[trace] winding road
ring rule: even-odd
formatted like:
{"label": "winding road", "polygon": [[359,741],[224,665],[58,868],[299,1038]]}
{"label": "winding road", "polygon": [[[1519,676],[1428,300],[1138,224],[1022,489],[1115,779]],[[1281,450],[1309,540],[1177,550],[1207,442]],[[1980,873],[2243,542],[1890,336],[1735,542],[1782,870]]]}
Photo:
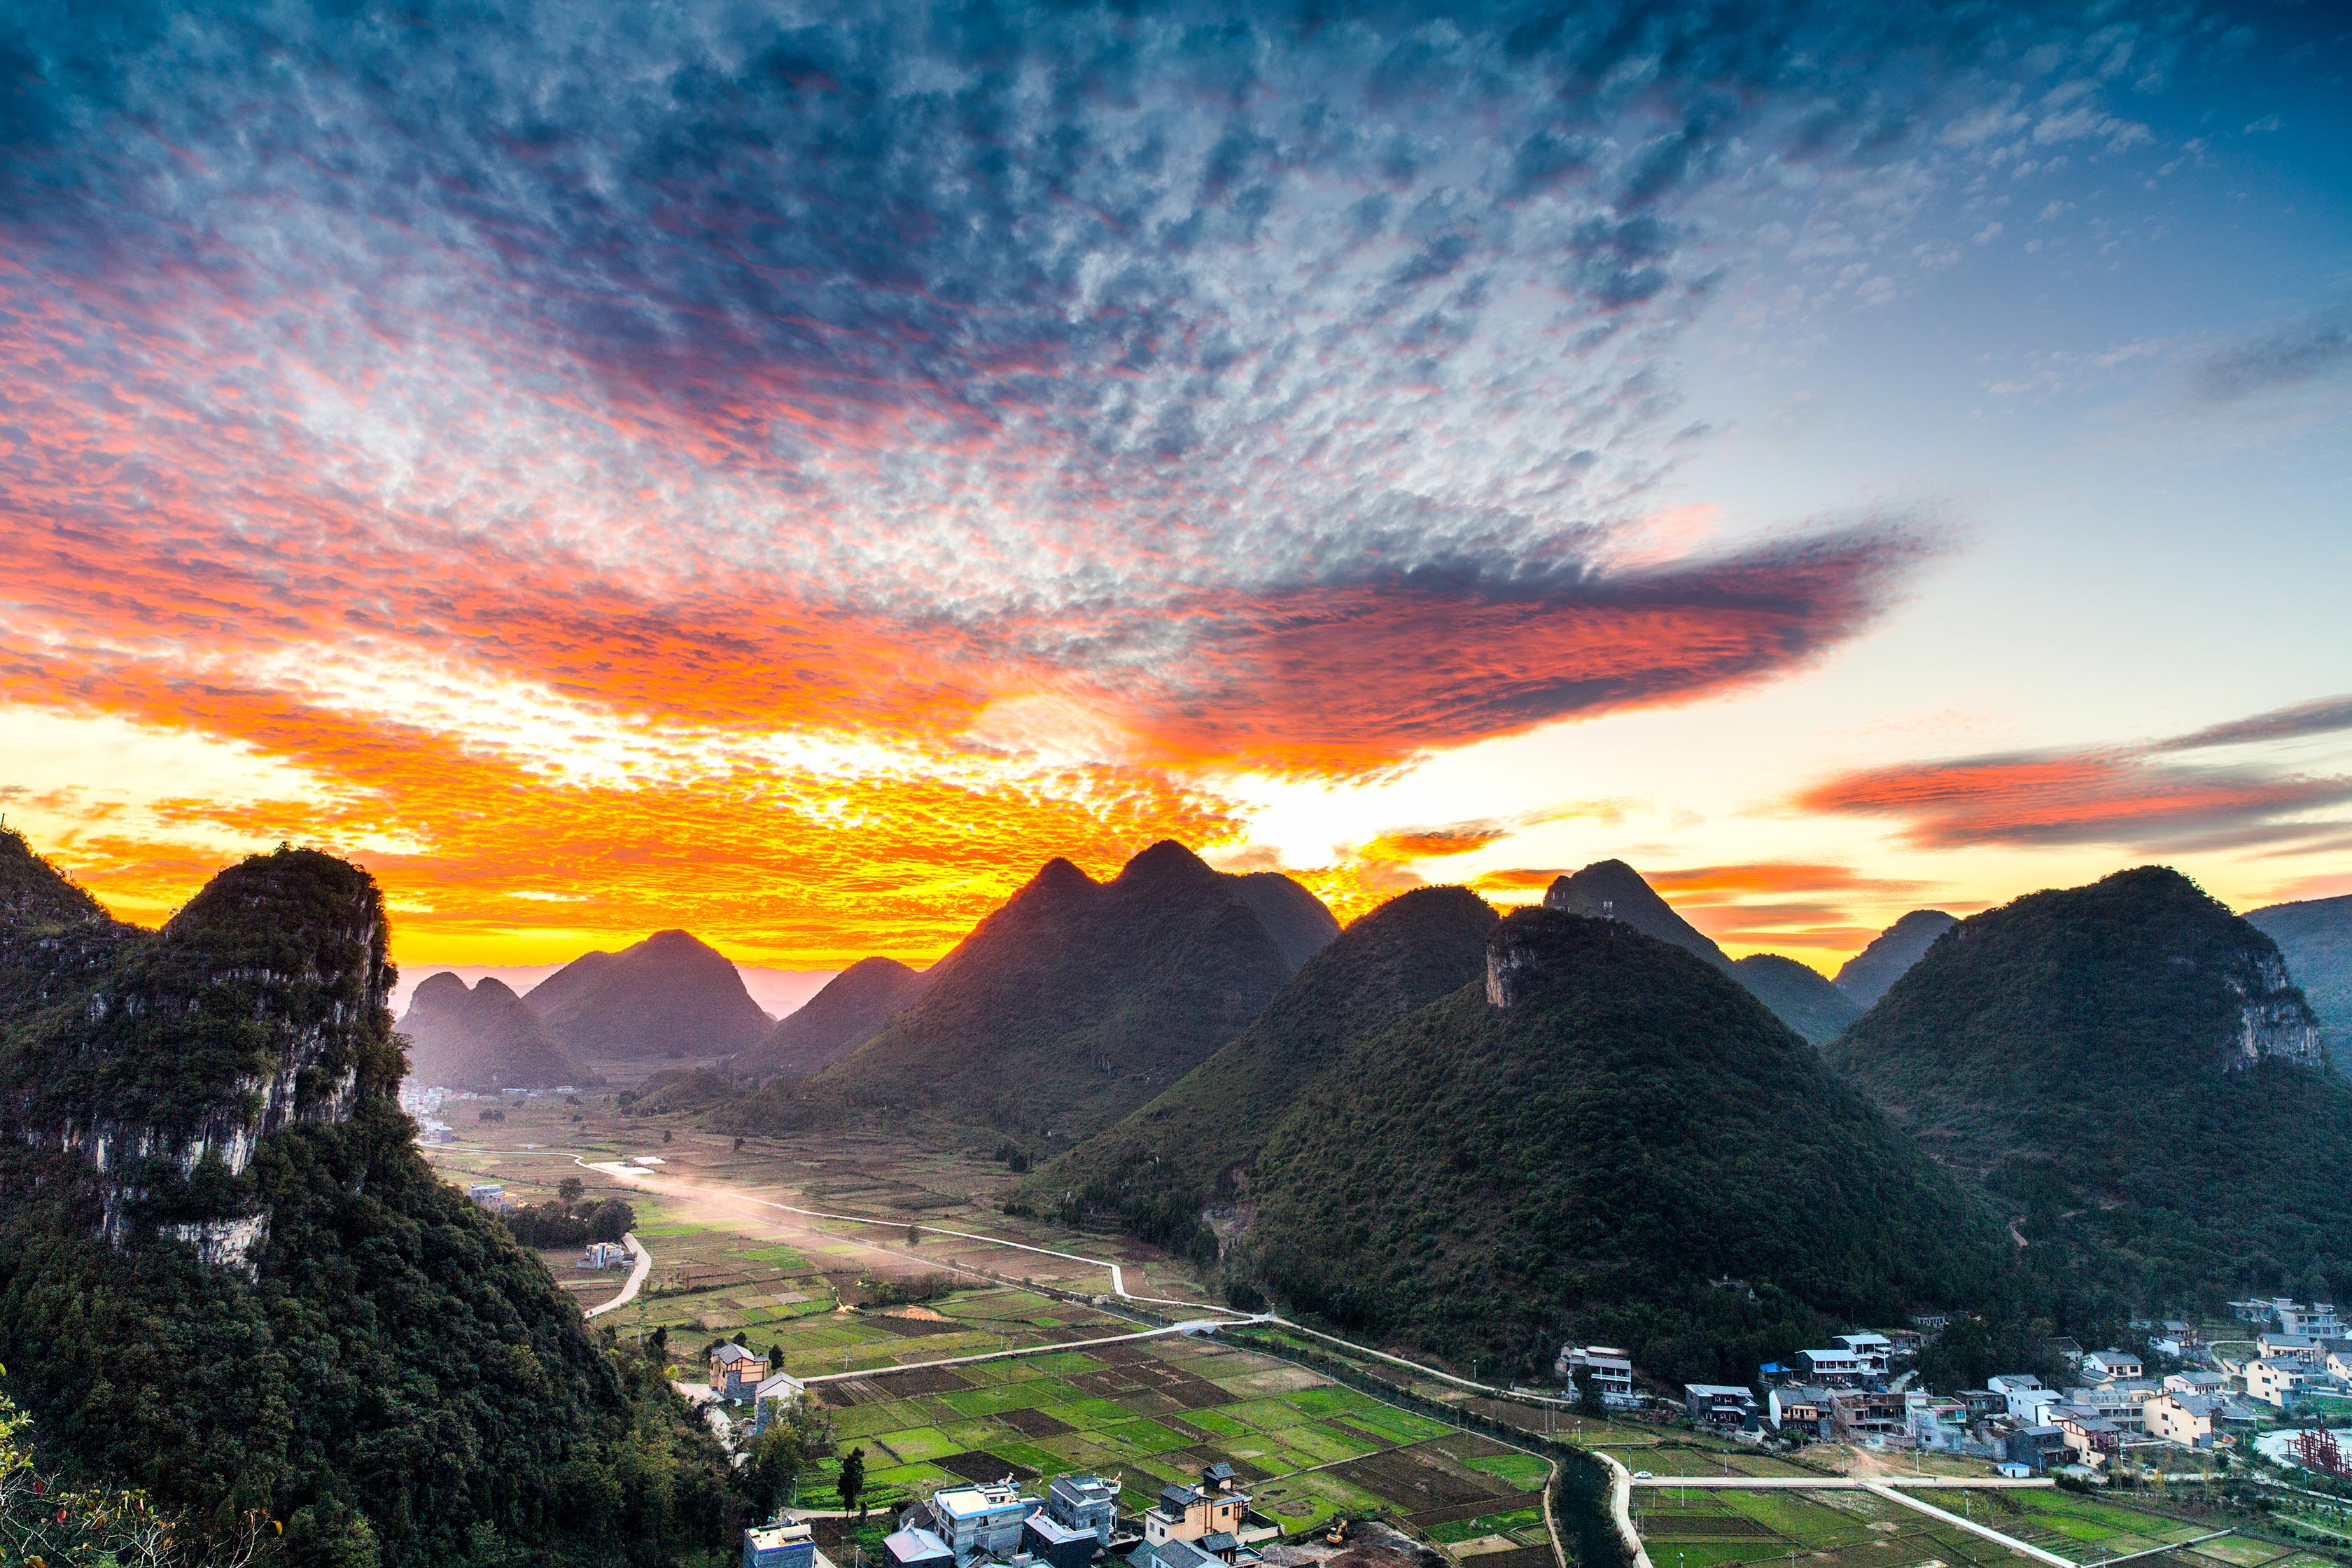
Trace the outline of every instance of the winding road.
{"label": "winding road", "polygon": [[632,1269],[621,1290],[613,1298],[584,1311],[583,1317],[593,1318],[617,1309],[635,1300],[649,1274],[652,1264],[651,1255],[633,1233],[624,1233],[623,1244],[634,1258]]}

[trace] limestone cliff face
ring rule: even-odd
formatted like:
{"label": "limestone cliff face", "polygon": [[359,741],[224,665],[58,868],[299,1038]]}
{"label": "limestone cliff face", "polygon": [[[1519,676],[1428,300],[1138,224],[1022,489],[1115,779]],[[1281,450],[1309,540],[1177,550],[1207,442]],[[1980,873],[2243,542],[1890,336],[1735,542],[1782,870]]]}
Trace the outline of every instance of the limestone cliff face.
{"label": "limestone cliff face", "polygon": [[2273,952],[2247,952],[2241,967],[2244,973],[2225,976],[2225,983],[2239,1001],[2239,1027],[2222,1054],[2224,1071],[2242,1070],[2269,1057],[2305,1066],[2325,1068],[2326,1059],[2317,1022],[2301,992],[2293,986],[2284,958]]}
{"label": "limestone cliff face", "polygon": [[95,1183],[104,1236],[119,1247],[156,1234],[178,1237],[209,1261],[250,1271],[269,1226],[249,1174],[259,1145],[289,1124],[347,1121],[362,1095],[394,1093],[401,1069],[384,1005],[392,980],[381,901],[370,878],[351,865],[312,851],[281,850],[226,870],[158,932],[112,928],[102,962],[89,961],[90,940],[66,942],[35,999],[0,1014],[15,1026],[0,1067],[0,1122],[22,1143],[79,1158]]}

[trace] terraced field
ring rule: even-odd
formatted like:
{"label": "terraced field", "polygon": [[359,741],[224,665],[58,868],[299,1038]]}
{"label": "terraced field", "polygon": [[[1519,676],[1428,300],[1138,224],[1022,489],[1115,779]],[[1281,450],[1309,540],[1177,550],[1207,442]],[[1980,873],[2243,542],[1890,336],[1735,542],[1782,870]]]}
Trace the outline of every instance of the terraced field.
{"label": "terraced field", "polygon": [[[1864,1491],[1744,1491],[1661,1489],[1637,1492],[1637,1526],[1656,1568],[1715,1568],[1716,1564],[1780,1560],[1811,1568],[1909,1568],[1931,1560],[1954,1568],[2022,1568],[2033,1560]],[[2158,1552],[2143,1560],[2154,1568],[2288,1568],[2293,1551],[2234,1537],[2162,1552],[2207,1533],[2211,1526],[2176,1520],[2122,1501],[2056,1490],[1938,1492],[1927,1500],[2034,1546],[2090,1564],[2137,1552]]]}
{"label": "terraced field", "polygon": [[[919,1490],[962,1479],[1034,1478],[1086,1469],[1121,1479],[1123,1509],[1144,1508],[1163,1484],[1191,1479],[1208,1464],[1231,1462],[1252,1491],[1257,1510],[1296,1532],[1335,1516],[1381,1512],[1430,1534],[1444,1527],[1454,1541],[1496,1536],[1516,1549],[1533,1517],[1534,1542],[1543,1543],[1539,1513],[1544,1462],[1495,1441],[1388,1405],[1292,1364],[1212,1342],[1173,1338],[818,1384],[844,1447],[864,1447],[876,1508],[886,1508]],[[830,1465],[803,1481],[803,1499],[817,1502],[833,1484]]]}

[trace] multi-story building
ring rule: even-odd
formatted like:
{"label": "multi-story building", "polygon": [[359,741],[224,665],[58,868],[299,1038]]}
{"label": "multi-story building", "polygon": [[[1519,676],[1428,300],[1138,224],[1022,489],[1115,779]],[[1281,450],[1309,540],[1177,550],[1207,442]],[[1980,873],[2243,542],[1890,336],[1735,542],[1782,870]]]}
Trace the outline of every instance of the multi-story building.
{"label": "multi-story building", "polygon": [[2247,1364],[2244,1370],[2246,1391],[2250,1397],[2281,1410],[2295,1402],[2299,1390],[2309,1376],[2309,1369],[2298,1362],[2258,1359]]}
{"label": "multi-story building", "polygon": [[1008,1559],[1019,1551],[1024,1524],[1041,1508],[1040,1500],[1024,1496],[1010,1482],[944,1489],[934,1493],[920,1511],[927,1519],[918,1519],[912,1510],[901,1525],[922,1523],[940,1539],[958,1564],[968,1564],[982,1558]]}
{"label": "multi-story building", "polygon": [[1067,1528],[1090,1532],[1107,1548],[1116,1534],[1118,1488],[1094,1475],[1072,1475],[1056,1478],[1049,1486],[1044,1511]]}
{"label": "multi-story building", "polygon": [[1576,1387],[1588,1381],[1596,1385],[1604,1404],[1613,1408],[1629,1408],[1640,1404],[1633,1386],[1633,1369],[1627,1351],[1617,1347],[1564,1345],[1555,1363],[1555,1373],[1562,1383]]}
{"label": "multi-story building", "polygon": [[1958,1452],[1969,1440],[1969,1406],[1961,1400],[1944,1398],[1913,1391],[1904,1396],[1906,1430],[1913,1443],[1923,1450],[1937,1452]]}
{"label": "multi-story building", "polygon": [[2267,1331],[2257,1336],[2258,1352],[2262,1359],[2276,1362],[2293,1361],[2309,1367],[2315,1366],[2320,1359],[2319,1346],[2312,1337],[2297,1332]]}
{"label": "multi-story building", "polygon": [[2099,1382],[2138,1379],[2144,1376],[2145,1369],[2141,1359],[2137,1355],[2114,1347],[2092,1353],[2083,1359],[2082,1371],[2086,1378]]}
{"label": "multi-story building", "polygon": [[1774,1385],[1767,1392],[1767,1423],[1776,1431],[1793,1431],[1811,1437],[1829,1436],[1832,1412],[1831,1396],[1827,1390],[1793,1384]]}
{"label": "multi-story building", "polygon": [[1894,1344],[1886,1335],[1874,1332],[1855,1332],[1832,1336],[1836,1342],[1854,1357],[1865,1375],[1883,1376],[1887,1373],[1894,1354]]}
{"label": "multi-story building", "polygon": [[768,1360],[741,1345],[729,1342],[713,1349],[709,1361],[709,1385],[721,1399],[738,1402],[751,1400],[761,1383],[771,1373]]}
{"label": "multi-story building", "polygon": [[1842,1346],[1802,1350],[1797,1352],[1797,1362],[1804,1376],[1810,1381],[1829,1385],[1850,1385],[1863,1381],[1867,1370],[1862,1359],[1851,1350]]}
{"label": "multi-story building", "polygon": [[2033,1473],[2040,1474],[2068,1460],[2069,1449],[2064,1432],[2053,1423],[2014,1426],[2006,1436],[2007,1458],[2013,1463],[2029,1466]]}
{"label": "multi-story building", "polygon": [[1691,1420],[1707,1426],[1743,1427],[1758,1411],[1758,1404],[1751,1391],[1745,1386],[1691,1384],[1685,1385],[1686,1411]]}
{"label": "multi-story building", "polygon": [[2037,1377],[2031,1373],[1997,1374],[1988,1380],[1988,1389],[2003,1396],[2007,1414],[2012,1420],[2032,1424],[2040,1424],[2044,1411],[2060,1401],[2058,1392],[2044,1387]]}
{"label": "multi-story building", "polygon": [[1171,1486],[1163,1489],[1154,1505],[1143,1515],[1145,1542],[1151,1547],[1173,1539],[1198,1543],[1213,1535],[1229,1534],[1237,1538],[1248,1510],[1250,1495],[1238,1489],[1232,1466],[1220,1463],[1202,1471],[1198,1487]]}
{"label": "multi-story building", "polygon": [[2222,1400],[2214,1396],[2168,1391],[2149,1401],[2143,1408],[2144,1429],[2154,1438],[2199,1450],[2212,1447],[2220,1426]]}
{"label": "multi-story building", "polygon": [[758,1526],[745,1530],[742,1568],[815,1568],[820,1563],[831,1566],[817,1552],[811,1525],[795,1521]]}

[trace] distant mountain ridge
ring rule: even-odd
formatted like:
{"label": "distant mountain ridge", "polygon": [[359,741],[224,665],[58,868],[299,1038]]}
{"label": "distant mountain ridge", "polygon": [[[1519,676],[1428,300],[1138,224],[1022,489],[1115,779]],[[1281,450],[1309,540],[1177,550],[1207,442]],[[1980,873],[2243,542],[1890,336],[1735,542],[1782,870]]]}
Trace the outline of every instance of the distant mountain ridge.
{"label": "distant mountain ridge", "polygon": [[2252,910],[2245,920],[2276,942],[2287,963],[2290,976],[2301,987],[2319,1022],[2331,1059],[2339,1072],[2352,1072],[2352,896],[2288,903]]}
{"label": "distant mountain ridge", "polygon": [[1786,1024],[1815,1045],[1826,1045],[1860,1016],[1864,1009],[1820,973],[1798,961],[1776,953],[1759,952],[1736,960],[1732,976]]}
{"label": "distant mountain ridge", "polygon": [[1068,860],[1055,858],[926,973],[921,994],[870,1040],[807,1080],[778,1080],[731,1113],[748,1125],[778,1124],[848,1110],[902,1110],[967,1127],[1031,1136],[1083,1137],[1156,1095],[1246,1026],[1294,972],[1288,952],[1257,912],[1271,899],[1297,945],[1303,927],[1290,894],[1216,872],[1181,845],[1163,840],[1135,856],[1109,882],[1097,883]]}
{"label": "distant mountain ridge", "polygon": [[1947,931],[1958,923],[1957,918],[1940,910],[1910,910],[1887,928],[1842,967],[1833,983],[1863,1010],[1868,1010]]}
{"label": "distant mountain ridge", "polygon": [[731,962],[687,931],[663,931],[615,952],[593,951],[566,965],[527,993],[522,1000],[543,1020],[551,1033],[584,1063],[725,1057],[749,1047],[770,1031],[774,1022],[752,1000]]}
{"label": "distant mountain ridge", "polygon": [[728,1074],[757,1083],[778,1078],[808,1078],[866,1043],[922,991],[925,977],[903,963],[886,957],[867,957],[844,971],[801,1007],[779,1021],[764,1037],[728,1061]]}
{"label": "distant mountain ridge", "polygon": [[2307,1265],[2352,1274],[2352,1212],[2342,1202],[2343,1172],[2352,1168],[2352,1085],[2324,1068],[2315,1020],[2273,941],[2167,867],[2139,867],[2083,888],[2039,892],[1967,920],[1943,936],[1832,1048],[1832,1058],[1950,1167],[1980,1183],[2034,1248],[2051,1248],[2147,1305],[2186,1303],[2196,1289],[2272,1289],[2305,1278]]}
{"label": "distant mountain ridge", "polygon": [[407,1042],[411,1079],[417,1084],[480,1091],[522,1089],[541,1089],[597,1082],[527,1004],[497,977],[485,977],[470,989],[460,976],[445,971],[427,977],[418,985],[394,1029]]}

